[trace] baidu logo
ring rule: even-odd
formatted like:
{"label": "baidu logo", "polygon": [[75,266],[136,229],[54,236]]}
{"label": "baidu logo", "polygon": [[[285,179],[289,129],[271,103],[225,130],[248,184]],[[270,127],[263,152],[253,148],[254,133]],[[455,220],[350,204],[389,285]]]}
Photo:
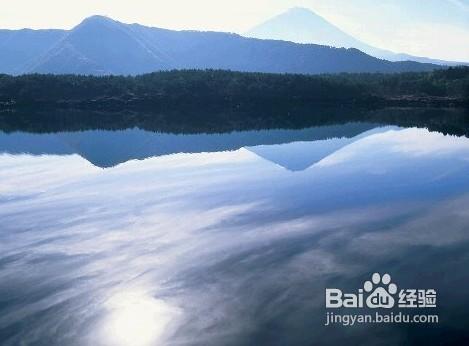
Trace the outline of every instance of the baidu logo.
{"label": "baidu logo", "polygon": [[397,287],[395,283],[391,283],[391,277],[389,274],[385,274],[381,277],[379,273],[373,273],[371,281],[364,282],[364,290],[369,293],[370,293],[366,299],[366,305],[370,308],[391,308],[394,306],[395,302],[393,295],[397,293]]}
{"label": "baidu logo", "polygon": [[[353,292],[344,292],[340,289],[336,288],[326,288],[326,309],[335,309],[350,308],[359,309],[363,308],[374,309],[373,314],[368,311],[352,310],[346,312],[343,310],[335,311],[327,310],[325,326],[336,324],[340,324],[344,326],[353,326],[362,323],[438,323],[439,319],[437,314],[418,314],[419,310],[410,310],[413,308],[436,308],[437,293],[435,289],[399,289],[388,273],[382,275],[379,273],[374,273],[369,280],[366,280],[360,288]],[[397,312],[392,308],[406,309]]]}
{"label": "baidu logo", "polygon": [[398,294],[398,286],[392,282],[391,276],[386,273],[382,275],[378,273],[373,273],[371,279],[364,282],[363,287],[354,292],[344,293],[341,289],[331,288],[326,288],[326,308],[360,308],[367,307],[373,309],[381,308],[382,309],[390,309],[396,306],[400,308],[411,307],[436,307],[436,290],[432,289],[401,289]]}

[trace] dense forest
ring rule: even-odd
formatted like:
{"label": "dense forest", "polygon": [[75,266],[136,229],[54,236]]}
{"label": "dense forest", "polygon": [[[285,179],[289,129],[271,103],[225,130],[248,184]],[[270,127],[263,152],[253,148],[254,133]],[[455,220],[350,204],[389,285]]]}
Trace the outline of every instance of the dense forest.
{"label": "dense forest", "polygon": [[137,76],[111,76],[43,75],[35,74],[18,76],[0,75],[0,101],[2,108],[41,107],[118,110],[123,107],[160,110],[202,106],[206,107],[241,108],[247,105],[286,104],[343,105],[355,104],[369,106],[392,105],[419,105],[423,104],[468,106],[469,96],[469,67],[455,67],[447,69],[428,72],[392,74],[341,74],[310,76],[305,75],[287,74],[246,73],[216,70],[179,70],[153,73]]}
{"label": "dense forest", "polygon": [[447,69],[435,70],[431,72],[412,73],[412,72],[393,74],[381,74],[377,73],[371,74],[349,74],[331,75],[325,77],[336,82],[361,86],[366,93],[372,94],[381,97],[417,96],[442,97],[469,99],[469,66],[461,66],[459,67],[451,67]]}

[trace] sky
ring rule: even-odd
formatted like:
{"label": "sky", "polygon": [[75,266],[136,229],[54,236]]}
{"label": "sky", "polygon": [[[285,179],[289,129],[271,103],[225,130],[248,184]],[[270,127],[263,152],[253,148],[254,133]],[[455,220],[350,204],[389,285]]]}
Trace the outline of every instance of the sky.
{"label": "sky", "polygon": [[353,36],[371,45],[397,52],[442,59],[469,62],[469,0],[270,0],[172,0],[168,1],[158,0],[40,0],[0,0],[0,28],[64,28],[69,29],[81,22],[86,17],[97,14],[104,15],[126,23],[135,23],[172,29],[210,30],[242,33],[273,16],[281,13],[292,7],[298,6],[310,9]]}

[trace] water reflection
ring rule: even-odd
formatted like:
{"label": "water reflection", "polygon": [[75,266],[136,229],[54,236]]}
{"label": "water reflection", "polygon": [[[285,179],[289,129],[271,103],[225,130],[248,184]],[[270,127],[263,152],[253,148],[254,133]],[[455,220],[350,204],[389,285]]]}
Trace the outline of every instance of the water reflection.
{"label": "water reflection", "polygon": [[[0,336],[5,345],[27,344],[52,345],[150,345],[161,344],[216,345],[317,345],[354,344],[464,344],[466,337],[468,299],[466,270],[469,263],[469,140],[422,129],[358,124],[350,124],[320,137],[321,128],[289,132],[280,140],[277,132],[252,135],[240,133],[226,146],[223,138],[206,135],[199,143],[216,143],[213,153],[202,145],[191,153],[169,146],[157,149],[160,156],[146,158],[149,146],[138,155],[119,156],[104,170],[94,166],[78,144],[73,150],[56,152],[6,149],[4,136],[0,167]],[[324,326],[324,287],[359,287],[374,272],[389,272],[402,287],[430,287],[439,290],[439,326],[368,325],[350,328]]]}
{"label": "water reflection", "polygon": [[169,322],[178,314],[178,311],[170,307],[163,300],[158,300],[144,292],[134,291],[124,291],[112,296],[105,304],[108,310],[107,316],[102,323],[99,337],[95,340],[94,344],[100,344],[121,345],[126,346],[130,345],[141,346],[154,344],[164,342],[164,336],[168,329]]}
{"label": "water reflection", "polygon": [[350,139],[379,126],[372,123],[364,123],[360,122],[309,128],[303,129],[261,130],[237,131],[228,133],[210,134],[191,134],[187,135],[153,132],[134,128],[117,131],[91,130],[79,132],[63,132],[42,134],[21,132],[5,133],[0,132],[0,153],[20,154],[25,153],[35,155],[68,155],[75,154],[79,155],[97,167],[108,168],[133,159],[141,159],[178,153],[194,153],[223,151],[240,149],[242,147],[292,143],[299,141],[320,141],[327,145],[333,144],[325,139],[334,138],[343,145],[350,143]]}

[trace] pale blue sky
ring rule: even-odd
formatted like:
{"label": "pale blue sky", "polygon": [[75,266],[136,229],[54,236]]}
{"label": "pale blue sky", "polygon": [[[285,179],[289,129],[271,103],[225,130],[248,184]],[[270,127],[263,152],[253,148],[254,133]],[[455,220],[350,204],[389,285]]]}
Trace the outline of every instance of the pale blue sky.
{"label": "pale blue sky", "polygon": [[313,10],[344,30],[369,44],[395,51],[437,58],[469,61],[469,0],[238,0],[234,1],[214,0],[172,0],[168,1],[152,0],[134,0],[130,1],[108,0],[0,0],[2,7],[0,14],[0,28],[7,28],[71,28],[86,17],[95,14],[103,14],[124,22],[137,22],[148,25],[176,29],[214,30],[242,33],[270,17],[295,6],[305,7]]}

